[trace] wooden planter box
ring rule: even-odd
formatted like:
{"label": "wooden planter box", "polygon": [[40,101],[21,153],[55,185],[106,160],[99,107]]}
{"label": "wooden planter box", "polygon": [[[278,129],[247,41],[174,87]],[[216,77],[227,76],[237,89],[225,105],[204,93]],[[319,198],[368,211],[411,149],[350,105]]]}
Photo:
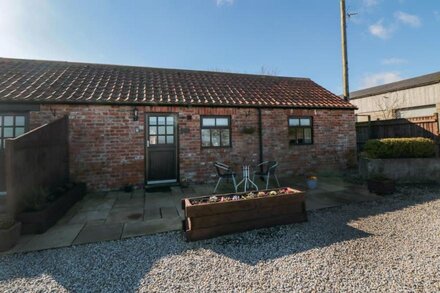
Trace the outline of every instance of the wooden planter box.
{"label": "wooden planter box", "polygon": [[22,234],[42,234],[55,224],[58,220],[62,218],[69,209],[86,194],[86,185],[83,183],[79,183],[52,202],[43,210],[23,212],[16,217],[17,221],[22,222]]}
{"label": "wooden planter box", "polygon": [[0,229],[0,252],[6,251],[14,247],[18,241],[20,236],[21,227],[21,223],[17,222],[16,222],[13,226],[8,229]]}
{"label": "wooden planter box", "polygon": [[[186,198],[182,200],[182,205],[185,215],[185,219],[183,222],[183,229],[187,241],[192,241],[206,239],[222,235],[278,225],[295,223],[307,221],[304,193],[294,189],[295,193],[236,200],[232,201],[198,204],[192,205],[191,201],[209,197],[210,196],[202,197]],[[266,192],[273,190],[277,191],[284,188],[264,190],[262,191]],[[217,195],[217,197],[230,196],[231,194]],[[233,193],[238,195],[247,194],[247,192],[241,193]]]}
{"label": "wooden planter box", "polygon": [[396,191],[395,185],[395,181],[391,179],[384,180],[369,179],[367,182],[368,190],[379,195],[387,195],[392,194]]}

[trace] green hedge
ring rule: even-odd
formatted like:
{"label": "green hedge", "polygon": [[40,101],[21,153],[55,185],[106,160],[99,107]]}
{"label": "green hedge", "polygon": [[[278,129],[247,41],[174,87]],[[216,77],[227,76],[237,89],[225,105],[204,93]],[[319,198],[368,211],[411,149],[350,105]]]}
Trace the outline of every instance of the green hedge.
{"label": "green hedge", "polygon": [[425,138],[419,137],[414,138],[394,138],[376,139],[367,141],[364,147],[364,151],[368,157],[373,158],[418,158],[435,157],[436,151],[436,145],[432,139]]}

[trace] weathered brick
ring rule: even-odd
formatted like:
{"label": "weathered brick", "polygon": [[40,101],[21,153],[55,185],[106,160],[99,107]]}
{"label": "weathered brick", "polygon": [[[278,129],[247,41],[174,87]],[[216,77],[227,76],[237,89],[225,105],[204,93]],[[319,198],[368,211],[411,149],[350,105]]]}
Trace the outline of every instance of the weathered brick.
{"label": "weathered brick", "polygon": [[[30,121],[31,129],[67,114],[70,119],[70,163],[71,175],[74,180],[87,182],[91,190],[119,188],[126,184],[143,184],[145,175],[144,156],[145,129],[143,112],[168,112],[179,113],[178,120],[180,134],[179,147],[180,177],[184,176],[195,182],[213,181],[215,173],[212,163],[217,160],[232,165],[238,170],[245,159],[252,164],[257,164],[259,160],[258,115],[257,110],[248,108],[188,107],[137,106],[139,113],[139,121],[133,121],[131,115],[133,107],[127,106],[84,105],[42,105],[40,112],[31,112]],[[262,109],[263,127],[263,152],[265,160],[276,160],[280,162],[279,172],[283,174],[302,174],[321,169],[344,168],[349,155],[354,153],[356,148],[355,135],[355,118],[352,110]],[[231,115],[232,140],[232,148],[202,148],[200,137],[200,115]],[[313,116],[314,145],[289,145],[288,132],[288,116]],[[251,134],[246,134],[241,130],[245,127],[255,127],[256,131]],[[136,133],[136,127],[143,129]]]}

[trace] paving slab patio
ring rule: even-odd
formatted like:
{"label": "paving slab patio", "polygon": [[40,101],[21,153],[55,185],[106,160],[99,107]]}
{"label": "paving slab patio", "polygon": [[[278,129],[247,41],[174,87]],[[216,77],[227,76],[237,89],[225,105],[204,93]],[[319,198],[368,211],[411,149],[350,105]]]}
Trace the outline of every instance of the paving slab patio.
{"label": "paving slab patio", "polygon": [[22,250],[25,251],[31,251],[42,250],[52,248],[58,248],[63,247],[70,246],[83,228],[84,224],[71,224],[69,225],[63,225],[55,226],[50,229],[45,233],[36,235],[30,239],[27,243],[23,245]]}
{"label": "paving slab patio", "polygon": [[[115,240],[181,229],[184,214],[181,205],[181,198],[212,194],[215,184],[205,184],[203,185],[192,185],[186,189],[176,186],[171,187],[169,192],[155,192],[140,190],[129,192],[117,191],[93,193],[89,194],[80,202],[74,205],[58,223],[44,234],[22,236],[18,245],[7,253],[13,253],[40,250],[103,241]],[[318,189],[308,191],[304,179],[299,177],[280,178],[281,186],[290,186],[297,189],[306,190],[306,207],[307,211],[338,206],[352,202],[381,199],[382,197],[369,193],[365,186],[348,183],[338,177],[319,178]],[[232,184],[221,184],[217,193],[226,193],[233,192]],[[255,180],[260,189],[264,189],[265,183],[260,180]]]}
{"label": "paving slab patio", "polygon": [[73,245],[76,245],[90,243],[105,241],[117,240],[121,238],[123,227],[123,223],[107,223],[103,224],[86,225],[81,231],[73,242]]}
{"label": "paving slab patio", "polygon": [[163,219],[165,218],[156,219],[148,221],[132,223],[126,223],[123,231],[122,238],[126,238],[147,235],[159,233],[165,231],[181,230],[182,226],[181,217],[175,217],[171,218]]}

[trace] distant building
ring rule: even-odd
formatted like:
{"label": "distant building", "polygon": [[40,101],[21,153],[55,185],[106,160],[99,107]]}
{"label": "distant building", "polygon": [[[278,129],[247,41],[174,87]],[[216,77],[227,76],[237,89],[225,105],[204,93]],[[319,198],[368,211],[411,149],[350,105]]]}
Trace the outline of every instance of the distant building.
{"label": "distant building", "polygon": [[364,121],[368,119],[369,114],[372,120],[378,120],[398,118],[409,118],[423,116],[429,116],[440,111],[440,72],[430,74],[421,76],[392,83],[356,91],[350,94],[350,102],[359,108],[356,112],[358,116],[358,121]]}

